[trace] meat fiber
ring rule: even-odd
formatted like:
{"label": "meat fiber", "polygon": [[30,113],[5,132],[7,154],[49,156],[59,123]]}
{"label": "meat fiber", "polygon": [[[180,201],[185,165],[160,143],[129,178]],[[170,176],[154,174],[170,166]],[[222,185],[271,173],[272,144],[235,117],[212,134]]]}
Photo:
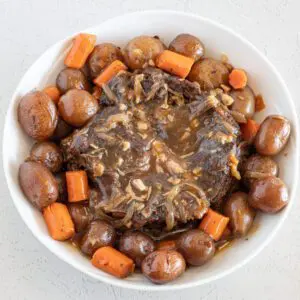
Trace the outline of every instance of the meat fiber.
{"label": "meat fiber", "polygon": [[94,187],[90,205],[96,217],[109,219],[117,227],[125,226],[139,228],[164,223],[168,231],[181,224],[202,218],[210,205],[218,206],[239,175],[238,169],[240,133],[238,125],[232,117],[228,109],[219,100],[222,96],[220,91],[202,94],[198,84],[177,78],[154,68],[149,68],[136,73],[122,72],[103,87],[103,92],[99,100],[102,108],[90,123],[62,141],[64,157],[69,169],[86,169],[91,183]]}

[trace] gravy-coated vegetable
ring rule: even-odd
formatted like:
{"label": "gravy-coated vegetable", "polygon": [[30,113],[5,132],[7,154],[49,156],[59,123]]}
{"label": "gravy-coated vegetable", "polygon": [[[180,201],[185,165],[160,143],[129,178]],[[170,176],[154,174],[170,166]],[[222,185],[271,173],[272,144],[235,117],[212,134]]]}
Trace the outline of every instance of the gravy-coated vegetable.
{"label": "gravy-coated vegetable", "polygon": [[232,194],[226,202],[224,208],[224,214],[230,219],[229,224],[233,234],[237,237],[241,237],[246,235],[251,227],[255,216],[255,210],[249,206],[248,201],[248,194],[241,192],[237,192]]}
{"label": "gravy-coated vegetable", "polygon": [[29,201],[39,209],[41,210],[57,200],[58,198],[58,186],[57,182],[54,177],[48,169],[40,163],[28,161],[23,163],[22,164],[19,169],[19,179],[20,185],[25,195]]}
{"label": "gravy-coated vegetable", "polygon": [[69,124],[75,127],[80,127],[84,125],[88,121],[96,114],[99,108],[99,105],[97,101],[91,94],[86,91],[82,90],[73,89],[68,91],[65,95],[62,96],[58,104],[59,111],[63,119]]}
{"label": "gravy-coated vegetable", "polygon": [[189,80],[193,82],[199,82],[201,89],[206,90],[206,91],[212,89],[220,87],[221,84],[227,84],[228,80],[229,72],[225,64],[220,61],[210,58],[204,58],[203,60],[199,60],[194,64],[188,77]]}
{"label": "gravy-coated vegetable", "polygon": [[50,137],[51,137],[57,125],[58,117],[56,106],[53,101],[46,93],[38,91],[29,92],[29,93],[22,97],[18,106],[18,119],[22,127],[27,134],[31,137],[37,140],[45,140]]}
{"label": "gravy-coated vegetable", "polygon": [[92,256],[93,254],[98,248],[106,246],[113,246],[114,243],[116,239],[116,233],[114,227],[108,223],[104,221],[98,220],[96,220],[91,223],[90,224],[86,232],[81,241],[81,251],[85,254],[89,256]]}
{"label": "gravy-coated vegetable", "polygon": [[61,93],[63,93],[63,94],[72,89],[77,89],[90,91],[90,85],[85,75],[81,70],[70,68],[65,68],[65,69],[61,71],[58,75],[56,80],[56,84]]}
{"label": "gravy-coated vegetable", "polygon": [[238,112],[242,114],[247,118],[252,118],[255,112],[255,96],[252,90],[249,86],[247,86],[243,89],[239,90],[234,90],[230,92],[230,95],[234,100],[232,107],[231,106],[232,111],[234,111]]}
{"label": "gravy-coated vegetable", "polygon": [[276,162],[271,158],[267,156],[263,156],[259,154],[252,154],[246,161],[243,167],[243,180],[244,182],[248,187],[254,180],[270,176],[277,176],[278,174],[278,166]]}
{"label": "gravy-coated vegetable", "polygon": [[177,241],[177,248],[179,252],[183,255],[188,264],[195,266],[200,266],[212,259],[215,253],[215,245],[213,239],[207,234],[199,229],[195,229],[186,232],[181,235]]}
{"label": "gravy-coated vegetable", "polygon": [[155,247],[154,241],[148,236],[146,234],[136,231],[129,231],[125,232],[120,239],[119,244],[119,250],[135,261],[136,266],[140,266],[144,258],[149,254],[154,251]]}
{"label": "gravy-coated vegetable", "polygon": [[30,160],[36,161],[41,163],[47,167],[50,171],[55,173],[56,172],[60,171],[61,167],[62,167],[63,159],[61,151],[59,147],[55,144],[51,142],[39,142],[35,144],[34,144],[30,152]]}
{"label": "gravy-coated vegetable", "polygon": [[98,76],[104,69],[114,61],[117,60],[123,60],[123,56],[120,49],[118,47],[111,43],[103,43],[96,45],[88,60],[88,65],[90,72],[91,76],[94,78]]}
{"label": "gravy-coated vegetable", "polygon": [[186,56],[192,58],[196,61],[200,59],[203,55],[204,57],[205,50],[204,46],[200,40],[196,37],[192,35],[188,34],[180,34],[170,43],[169,48],[169,50],[173,51]]}
{"label": "gravy-coated vegetable", "polygon": [[172,250],[157,250],[148,255],[142,262],[142,271],[145,276],[153,282],[157,284],[161,284],[169,282],[179,277],[185,271],[186,265],[185,260],[179,252]]}
{"label": "gravy-coated vegetable", "polygon": [[271,115],[266,118],[261,125],[256,137],[255,142],[256,151],[263,155],[275,155],[282,151],[286,144],[289,138],[291,130],[291,126],[289,120],[282,116],[278,115]]}
{"label": "gravy-coated vegetable", "polygon": [[139,69],[143,68],[146,64],[154,64],[156,57],[164,50],[164,46],[162,42],[158,39],[148,36],[139,36],[132,39],[126,46],[124,50],[124,58],[126,63],[129,68],[134,69]]}
{"label": "gravy-coated vegetable", "polygon": [[279,211],[288,204],[288,191],[286,186],[281,179],[276,177],[271,176],[269,177],[263,178],[255,181],[251,186],[248,199],[249,203],[253,208],[258,209],[264,212],[269,213],[275,213]]}

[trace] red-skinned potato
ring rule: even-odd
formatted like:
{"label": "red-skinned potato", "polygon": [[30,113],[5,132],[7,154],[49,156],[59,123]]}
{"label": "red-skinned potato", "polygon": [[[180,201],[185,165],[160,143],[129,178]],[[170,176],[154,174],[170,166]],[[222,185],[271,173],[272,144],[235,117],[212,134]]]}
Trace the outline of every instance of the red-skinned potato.
{"label": "red-skinned potato", "polygon": [[192,58],[196,61],[200,59],[203,55],[204,57],[205,49],[203,43],[196,37],[192,35],[183,33],[176,36],[174,40],[171,42],[169,46],[169,50],[173,51],[188,57]]}
{"label": "red-skinned potato", "polygon": [[53,101],[46,93],[38,91],[34,91],[26,94],[20,101],[18,108],[18,119],[21,126],[28,135],[33,138],[37,140],[45,140],[52,136],[57,125],[58,115],[55,103]]}
{"label": "red-skinned potato", "polygon": [[99,105],[97,101],[91,94],[84,90],[72,89],[62,96],[58,104],[59,112],[62,118],[69,124],[75,127],[80,127],[86,124],[97,112],[99,108]]}
{"label": "red-skinned potato", "polygon": [[20,165],[19,172],[19,180],[21,188],[29,201],[39,209],[41,210],[57,200],[58,198],[58,185],[56,180],[50,171],[43,165],[37,162],[28,161]]}
{"label": "red-skinned potato", "polygon": [[123,56],[121,51],[118,47],[111,43],[103,43],[96,45],[88,60],[88,65],[92,78],[96,78],[104,69],[114,61],[117,60],[123,61]]}

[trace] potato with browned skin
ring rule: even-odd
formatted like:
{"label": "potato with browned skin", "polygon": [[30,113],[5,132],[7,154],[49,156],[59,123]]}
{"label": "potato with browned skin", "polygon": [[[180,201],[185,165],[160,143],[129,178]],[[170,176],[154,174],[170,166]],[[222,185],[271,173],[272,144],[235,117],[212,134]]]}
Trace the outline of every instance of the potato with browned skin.
{"label": "potato with browned skin", "polygon": [[252,209],[248,203],[248,194],[241,192],[237,192],[232,194],[226,202],[224,208],[224,213],[229,219],[229,225],[232,230],[233,235],[236,237],[241,237],[246,235],[251,227],[253,223],[255,215],[255,211]]}
{"label": "potato with browned skin", "polygon": [[101,247],[108,246],[113,246],[114,243],[116,239],[116,232],[113,226],[106,222],[101,220],[96,220],[91,223],[90,224],[86,232],[81,241],[81,251],[85,254],[89,256],[92,256],[97,249]]}
{"label": "potato with browned skin", "polygon": [[271,157],[265,156],[258,154],[252,154],[246,161],[243,165],[242,168],[242,178],[244,183],[248,188],[255,180],[270,176],[275,176],[275,178],[278,174],[279,169],[278,165]]}
{"label": "potato with browned skin", "polygon": [[186,266],[185,261],[183,257],[179,252],[172,250],[156,250],[150,254],[143,260],[142,265],[142,273],[150,280],[154,283],[159,284],[167,283],[174,280],[184,273]]}
{"label": "potato with browned skin", "polygon": [[199,229],[193,229],[181,234],[177,241],[177,249],[183,256],[188,263],[195,266],[200,266],[212,259],[215,253],[215,245],[213,239],[207,234]]}
{"label": "potato with browned skin", "polygon": [[119,250],[126,255],[135,261],[136,266],[140,266],[144,258],[149,254],[154,251],[155,247],[155,244],[153,240],[147,235],[141,232],[137,231],[128,231],[124,233],[120,239],[119,246]]}
{"label": "potato with browned skin", "polygon": [[248,200],[250,205],[254,208],[266,213],[276,213],[285,207],[288,203],[289,199],[288,194],[288,190],[284,182],[279,178],[272,176],[268,176],[270,177],[263,178],[255,181],[251,186]]}
{"label": "potato with browned skin", "polygon": [[114,61],[117,60],[123,61],[123,56],[121,51],[120,48],[111,43],[103,43],[96,45],[88,60],[88,65],[91,77],[95,78],[109,65]]}
{"label": "potato with browned skin", "polygon": [[291,126],[290,121],[286,118],[282,116],[278,115],[270,115],[263,121],[257,134],[254,142],[257,152],[263,155],[275,155],[281,152],[284,148],[287,143],[290,136],[291,130]]}
{"label": "potato with browned skin", "polygon": [[19,180],[21,188],[28,200],[36,207],[41,210],[57,200],[58,198],[58,184],[51,172],[43,165],[37,162],[32,162],[31,161],[22,163],[19,169]]}
{"label": "potato with browned skin", "polygon": [[34,144],[30,152],[30,157],[29,159],[33,161],[39,162],[46,166],[51,172],[56,173],[54,172],[59,172],[62,166],[63,160],[62,152],[61,151],[59,147],[55,144],[51,142],[48,142],[44,141],[42,142],[38,142]]}
{"label": "potato with browned skin", "polygon": [[26,133],[31,137],[37,140],[45,140],[52,136],[56,127],[58,120],[58,115],[55,103],[53,101],[46,93],[38,91],[33,91],[28,93],[22,97],[18,106],[18,119],[21,126]]}
{"label": "potato with browned skin", "polygon": [[188,57],[192,58],[196,61],[200,59],[200,58],[204,56],[205,50],[203,43],[196,37],[190,34],[186,34],[184,33],[176,36],[174,40],[170,43],[169,48],[169,50],[173,51]]}
{"label": "potato with browned skin", "polygon": [[90,84],[87,79],[85,75],[81,70],[77,69],[69,68],[64,68],[58,75],[56,80],[56,84],[61,93],[63,94],[72,89],[78,89],[90,91]]}
{"label": "potato with browned skin", "polygon": [[221,84],[227,84],[228,80],[229,72],[227,66],[223,62],[216,60],[212,58],[205,58],[196,62],[193,66],[188,76],[188,80],[195,82],[199,82],[201,89],[206,91],[212,89],[220,87]]}
{"label": "potato with browned skin", "polygon": [[62,96],[58,104],[59,112],[63,119],[69,124],[75,127],[80,127],[86,124],[97,112],[99,108],[99,105],[97,101],[91,94],[84,90],[72,89]]}
{"label": "potato with browned skin", "polygon": [[127,66],[132,69],[139,69],[143,68],[146,64],[154,64],[156,57],[164,50],[164,46],[162,42],[158,39],[148,36],[138,36],[129,41],[124,50],[124,56],[125,62]]}

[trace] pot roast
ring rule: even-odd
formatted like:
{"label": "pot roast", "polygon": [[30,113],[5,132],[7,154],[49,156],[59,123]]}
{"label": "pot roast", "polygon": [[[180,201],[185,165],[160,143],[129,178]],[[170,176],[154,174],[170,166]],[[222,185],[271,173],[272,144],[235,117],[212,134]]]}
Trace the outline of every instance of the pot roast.
{"label": "pot roast", "polygon": [[147,68],[133,73],[121,72],[102,88],[102,93],[99,100],[102,107],[97,115],[84,127],[63,140],[61,144],[64,154],[64,159],[69,170],[85,169],[93,186],[90,197],[90,206],[95,216],[110,220],[117,227],[140,228],[165,224],[167,232],[178,226],[203,217],[210,206],[220,206],[222,200],[239,176],[237,165],[240,158],[240,130],[238,125],[222,102],[222,90],[201,93],[199,85],[170,75],[156,68]]}

